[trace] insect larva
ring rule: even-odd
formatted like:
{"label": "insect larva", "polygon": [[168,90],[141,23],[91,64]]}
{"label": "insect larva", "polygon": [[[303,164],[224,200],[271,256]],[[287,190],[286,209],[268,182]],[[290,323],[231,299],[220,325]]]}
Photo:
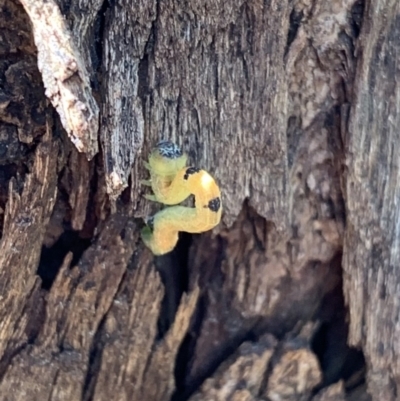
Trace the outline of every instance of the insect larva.
{"label": "insect larva", "polygon": [[199,233],[207,231],[219,224],[222,212],[222,207],[220,190],[214,179],[208,172],[192,167],[184,167],[188,157],[173,143],[165,141],[159,143],[150,156],[146,167],[150,170],[151,180],[143,183],[151,186],[154,194],[146,198],[168,205],[176,205],[192,194],[195,198],[195,207],[175,206],[168,207],[156,213],[151,220],[151,224],[142,230],[142,239],[155,255],[161,255],[172,251],[178,240],[178,231],[184,231],[190,233]]}

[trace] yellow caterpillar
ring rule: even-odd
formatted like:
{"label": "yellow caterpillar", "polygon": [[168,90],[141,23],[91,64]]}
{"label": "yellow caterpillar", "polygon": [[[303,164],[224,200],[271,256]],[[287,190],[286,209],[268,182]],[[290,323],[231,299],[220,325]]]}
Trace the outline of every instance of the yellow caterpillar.
{"label": "yellow caterpillar", "polygon": [[207,171],[192,167],[186,167],[187,157],[178,146],[168,141],[162,141],[153,149],[145,166],[150,172],[150,181],[142,181],[142,184],[151,186],[154,194],[145,196],[148,199],[168,205],[176,205],[186,199],[192,194],[195,198],[195,207],[175,206],[168,207],[155,214],[152,218],[148,219],[147,226],[141,231],[142,239],[155,255],[162,255],[173,250],[178,240],[179,231],[191,233],[200,233],[210,230],[220,222],[222,209],[220,189],[211,175]]}

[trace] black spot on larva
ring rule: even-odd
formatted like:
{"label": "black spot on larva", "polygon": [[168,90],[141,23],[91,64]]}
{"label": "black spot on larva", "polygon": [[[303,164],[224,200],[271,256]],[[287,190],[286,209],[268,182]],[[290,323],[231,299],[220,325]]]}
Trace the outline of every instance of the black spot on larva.
{"label": "black spot on larva", "polygon": [[204,207],[209,209],[214,212],[218,212],[221,206],[221,202],[219,197],[212,199],[209,201],[207,206]]}
{"label": "black spot on larva", "polygon": [[158,150],[160,155],[167,158],[174,159],[182,156],[182,151],[179,146],[170,141],[166,140],[164,140],[159,142],[156,146]]}
{"label": "black spot on larva", "polygon": [[146,224],[151,228],[152,231],[154,228],[154,216],[148,216],[146,220]]}
{"label": "black spot on larva", "polygon": [[184,176],[184,180],[186,180],[190,177],[188,176],[199,172],[200,170],[199,168],[193,167],[189,167],[186,171]]}

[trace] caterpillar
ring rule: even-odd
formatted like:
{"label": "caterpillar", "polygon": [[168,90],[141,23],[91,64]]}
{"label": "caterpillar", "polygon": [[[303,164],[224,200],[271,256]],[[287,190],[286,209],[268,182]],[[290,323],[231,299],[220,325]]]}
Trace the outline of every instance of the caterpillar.
{"label": "caterpillar", "polygon": [[[178,240],[178,233],[182,231],[190,233],[201,233],[209,230],[218,225],[221,219],[222,207],[220,190],[214,179],[207,171],[193,167],[186,167],[187,157],[177,145],[169,141],[160,141],[150,154],[149,161],[144,165],[150,171],[150,180],[142,181],[143,185],[151,186],[153,194],[144,196],[148,199],[167,205],[176,205],[168,207],[158,212],[152,217],[147,220],[147,226],[142,230],[141,235],[146,246],[156,255],[162,255],[173,250]],[[195,208],[177,205],[189,197],[195,195]]]}

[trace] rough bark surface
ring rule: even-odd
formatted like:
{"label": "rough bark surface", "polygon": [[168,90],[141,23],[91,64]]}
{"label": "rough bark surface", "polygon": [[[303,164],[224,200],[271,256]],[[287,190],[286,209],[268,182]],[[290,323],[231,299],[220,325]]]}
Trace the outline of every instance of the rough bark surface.
{"label": "rough bark surface", "polygon": [[400,389],[400,362],[399,357],[400,325],[398,319],[400,308],[398,299],[400,278],[398,270],[400,259],[400,220],[398,204],[400,198],[399,161],[400,87],[399,83],[400,49],[396,39],[400,33],[400,4],[395,1],[382,1],[368,6],[365,15],[366,20],[361,35],[363,47],[359,49],[359,62],[356,75],[354,104],[351,111],[348,134],[346,141],[348,149],[346,183],[348,213],[347,217],[348,227],[346,231],[344,260],[345,276],[345,295],[350,307],[350,320],[349,343],[363,348],[368,365],[368,381],[370,390],[375,399],[397,400]]}
{"label": "rough bark surface", "polygon": [[[398,303],[399,274],[398,183],[399,68],[400,6],[396,0],[250,0],[246,1],[220,0],[121,0],[0,0],[0,400],[100,401],[105,400],[366,401],[397,400],[400,386]],[[161,139],[172,139],[188,151],[190,163],[210,171],[222,188],[224,211],[223,223],[214,231],[198,236],[183,235],[175,251],[155,259],[139,240],[143,217],[159,207],[144,200],[140,180],[147,178],[143,163],[153,145]]]}

